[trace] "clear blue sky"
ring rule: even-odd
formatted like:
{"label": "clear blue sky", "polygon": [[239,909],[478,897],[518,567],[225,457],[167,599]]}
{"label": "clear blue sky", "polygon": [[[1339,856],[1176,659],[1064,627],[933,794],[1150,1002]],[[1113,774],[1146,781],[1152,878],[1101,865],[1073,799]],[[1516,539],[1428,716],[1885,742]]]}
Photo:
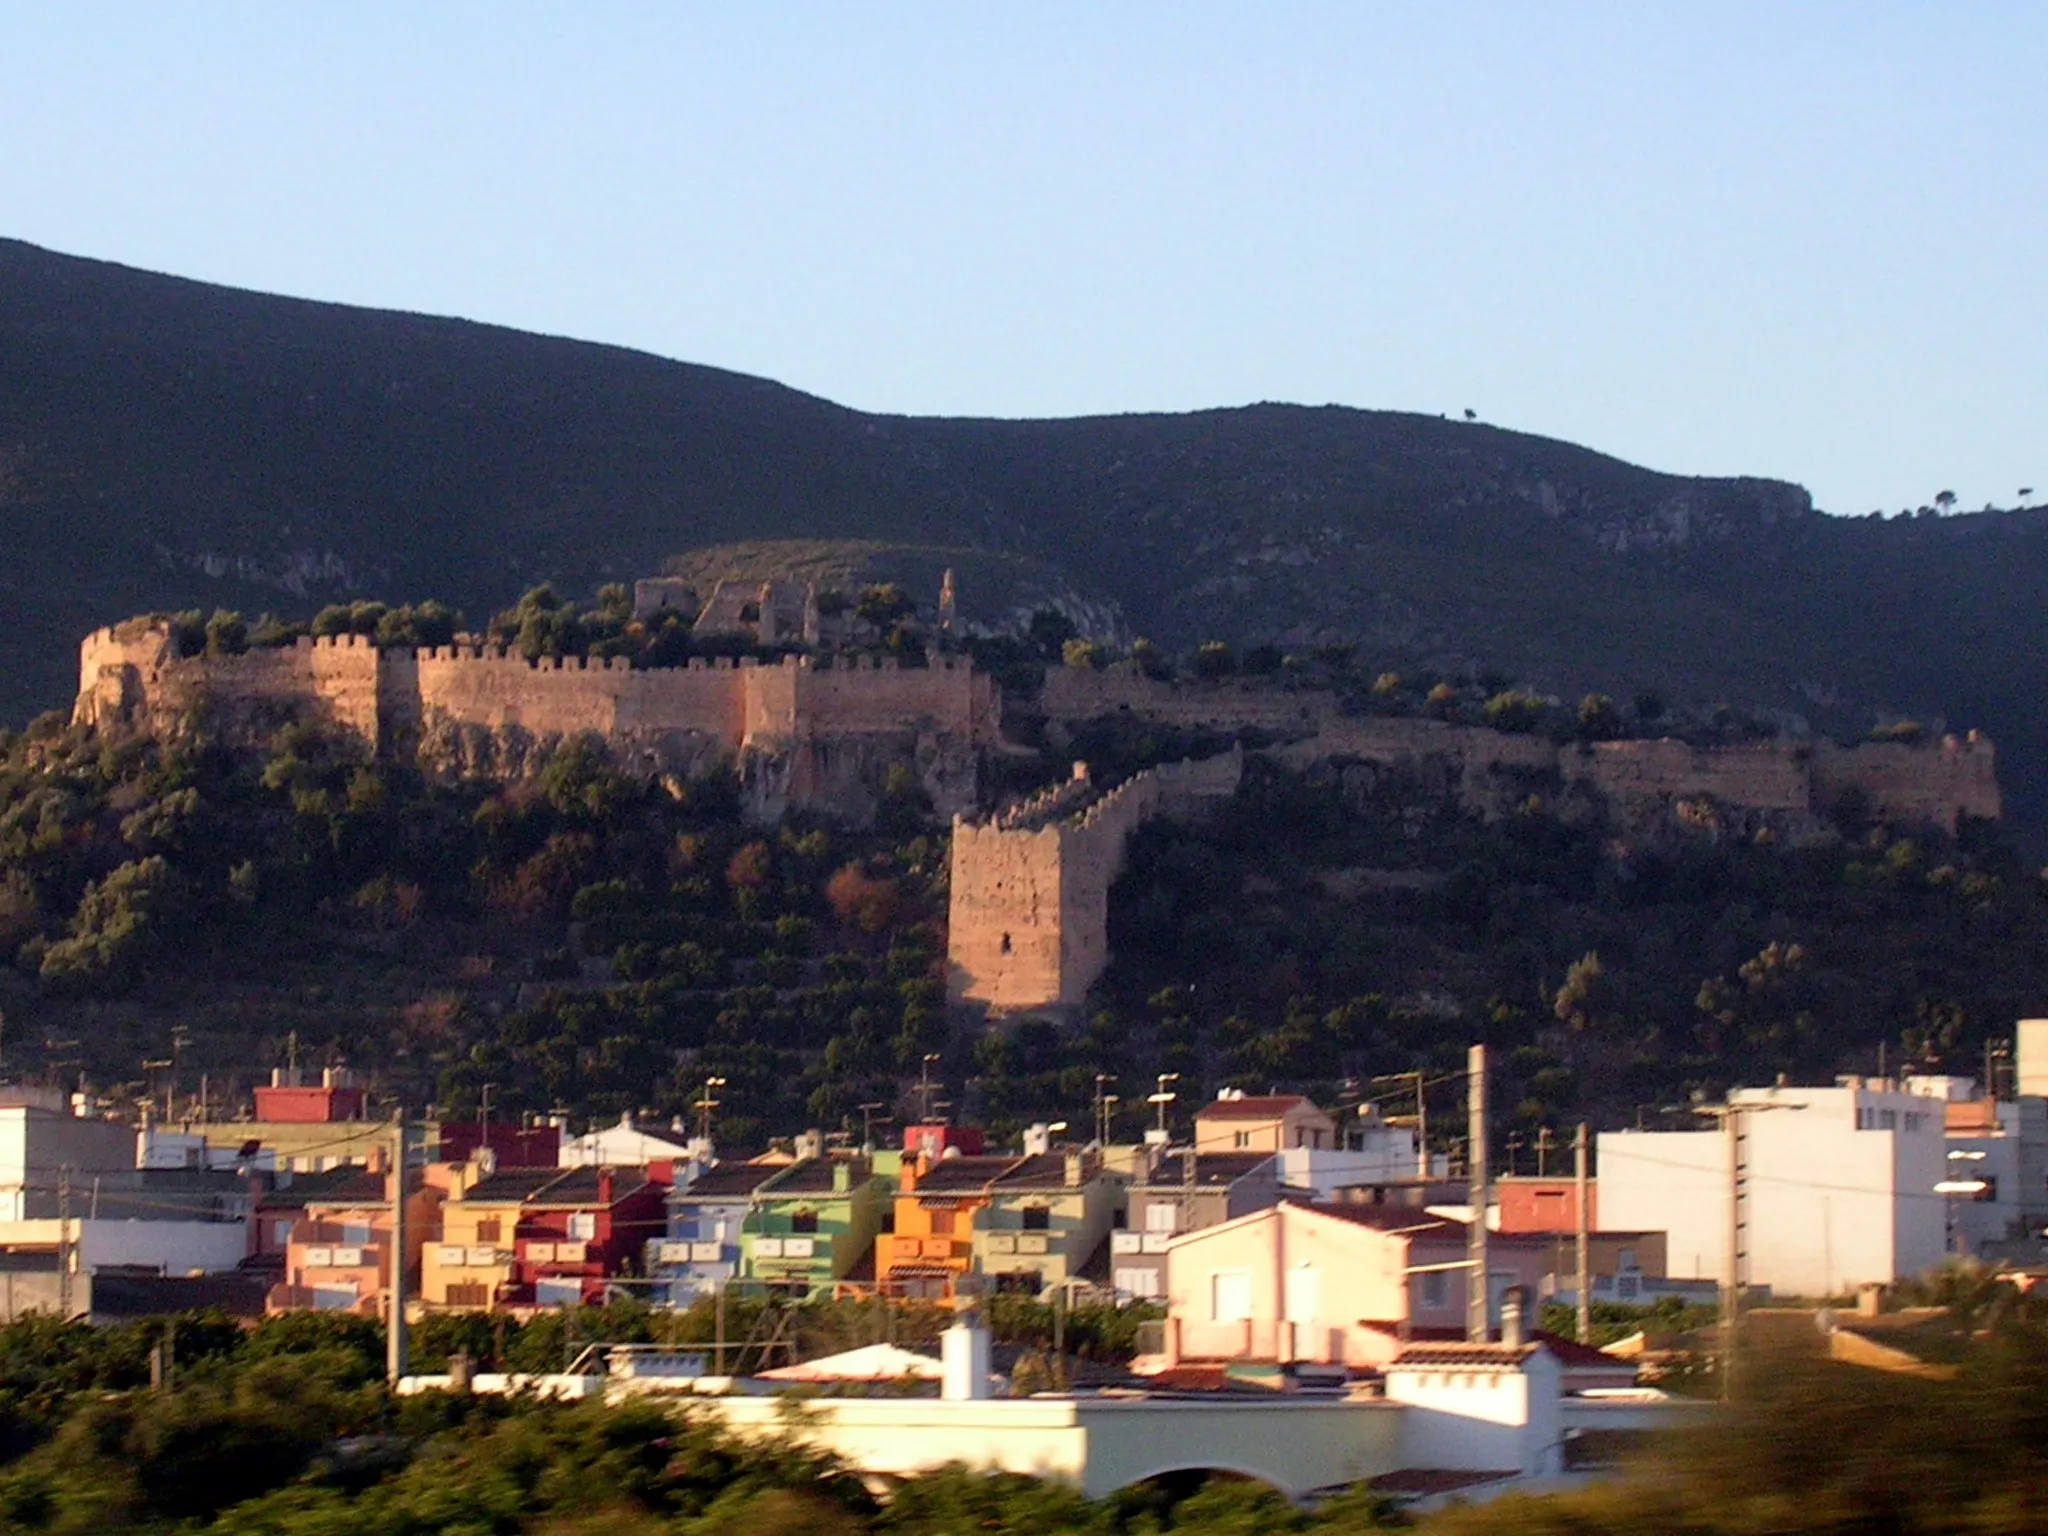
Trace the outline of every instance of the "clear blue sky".
{"label": "clear blue sky", "polygon": [[1450,412],[1578,441],[1663,469],[1795,478],[1833,512],[1897,509],[1951,487],[1971,507],[2048,481],[2048,5],[2039,0],[1904,4],[1561,3],[913,4],[110,4],[0,0],[0,232],[70,252],[283,293],[487,319],[757,373],[866,409],[1032,417],[1287,400]]}

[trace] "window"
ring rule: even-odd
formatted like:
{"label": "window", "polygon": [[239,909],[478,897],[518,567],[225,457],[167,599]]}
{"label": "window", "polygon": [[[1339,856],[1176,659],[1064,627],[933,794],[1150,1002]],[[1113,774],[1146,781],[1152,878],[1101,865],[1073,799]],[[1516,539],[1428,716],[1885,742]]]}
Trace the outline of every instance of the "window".
{"label": "window", "polygon": [[295,1224],[293,1219],[279,1219],[273,1222],[273,1242],[280,1247],[289,1244]]}
{"label": "window", "polygon": [[488,1306],[490,1299],[490,1288],[487,1284],[479,1282],[449,1284],[446,1289],[446,1299],[448,1306],[478,1308]]}
{"label": "window", "polygon": [[1050,1226],[1050,1209],[1043,1206],[1026,1206],[1021,1211],[1021,1228],[1027,1231],[1048,1231]]}
{"label": "window", "polygon": [[1211,1274],[1211,1319],[1216,1322],[1240,1322],[1249,1320],[1252,1314],[1252,1287],[1249,1273],[1241,1271],[1222,1271]]}
{"label": "window", "polygon": [[1179,1209],[1172,1203],[1160,1202],[1148,1206],[1145,1213],[1145,1230],[1154,1233],[1173,1234],[1179,1230]]}
{"label": "window", "polygon": [[1420,1307],[1438,1309],[1448,1306],[1448,1273],[1441,1271],[1433,1271],[1420,1274]]}
{"label": "window", "polygon": [[1252,1145],[1252,1132],[1244,1130],[1240,1130],[1233,1133],[1233,1148],[1240,1150],[1250,1149]]}
{"label": "window", "polygon": [[1319,1274],[1311,1265],[1302,1264],[1288,1271],[1285,1277],[1285,1321],[1296,1324],[1311,1324],[1318,1318],[1320,1298]]}
{"label": "window", "polygon": [[955,1231],[955,1212],[949,1208],[930,1211],[930,1232],[936,1236],[952,1236]]}
{"label": "window", "polygon": [[1154,1299],[1162,1294],[1158,1270],[1150,1268],[1131,1268],[1115,1270],[1114,1283],[1117,1292],[1133,1299]]}
{"label": "window", "polygon": [[1007,932],[1002,935],[1000,945],[1000,952],[1005,955],[1011,954],[1013,948],[1011,935]]}
{"label": "window", "polygon": [[345,1222],[341,1224],[342,1233],[341,1242],[346,1245],[362,1246],[372,1242],[372,1229],[368,1222]]}
{"label": "window", "polygon": [[502,1228],[501,1219],[497,1217],[480,1218],[476,1224],[475,1239],[478,1244],[488,1244],[495,1245],[501,1242],[501,1234]]}
{"label": "window", "polygon": [[813,1209],[799,1209],[791,1215],[791,1232],[799,1234],[816,1234],[819,1229],[819,1219],[817,1211]]}
{"label": "window", "polygon": [[1042,1289],[1043,1283],[1037,1272],[1025,1270],[1003,1273],[995,1276],[995,1289],[1000,1294],[1012,1294],[1035,1295]]}
{"label": "window", "polygon": [[575,1212],[570,1215],[567,1222],[567,1235],[570,1239],[587,1241],[594,1240],[596,1236],[596,1217],[594,1212]]}
{"label": "window", "polygon": [[1635,1273],[1639,1268],[1636,1252],[1631,1248],[1621,1248],[1617,1257],[1617,1270],[1622,1273]]}

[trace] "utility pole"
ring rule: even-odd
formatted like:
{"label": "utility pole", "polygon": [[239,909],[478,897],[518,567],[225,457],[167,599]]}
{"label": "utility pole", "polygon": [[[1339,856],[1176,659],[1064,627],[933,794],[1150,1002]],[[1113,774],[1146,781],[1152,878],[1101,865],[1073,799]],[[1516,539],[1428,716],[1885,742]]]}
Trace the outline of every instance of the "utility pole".
{"label": "utility pole", "polygon": [[1489,1199],[1486,1109],[1486,1051],[1484,1045],[1473,1045],[1468,1055],[1469,1200],[1467,1342],[1485,1343],[1490,1336],[1488,1232],[1486,1222]]}
{"label": "utility pole", "polygon": [[1743,1142],[1740,1111],[1731,1102],[1721,1117],[1729,1166],[1729,1184],[1727,1208],[1727,1248],[1723,1268],[1721,1321],[1721,1385],[1723,1400],[1733,1400],[1738,1331],[1738,1316],[1741,1302],[1743,1221],[1742,1216],[1742,1164]]}
{"label": "utility pole", "polygon": [[73,1256],[70,1235],[71,1204],[70,1165],[65,1163],[59,1167],[57,1195],[58,1229],[57,1262],[58,1270],[58,1307],[60,1321],[69,1322],[73,1312],[72,1264]]}
{"label": "utility pole", "polygon": [[1111,1075],[1098,1073],[1095,1076],[1095,1105],[1096,1137],[1098,1146],[1107,1147],[1109,1140],[1111,1106],[1119,1101],[1118,1096],[1106,1091],[1107,1084],[1115,1080]]}
{"label": "utility pole", "polygon": [[408,1356],[405,1309],[406,1233],[406,1115],[402,1104],[394,1112],[390,1241],[387,1290],[390,1298],[387,1331],[387,1378],[394,1388],[406,1371]]}
{"label": "utility pole", "polygon": [[875,1112],[886,1107],[884,1101],[868,1101],[858,1106],[863,1118],[862,1146],[865,1151],[873,1152],[872,1134]]}
{"label": "utility pole", "polygon": [[1547,1158],[1552,1146],[1553,1138],[1551,1128],[1546,1125],[1539,1129],[1535,1143],[1535,1148],[1537,1159],[1537,1174],[1539,1178],[1547,1177]]}
{"label": "utility pole", "polygon": [[1588,1125],[1582,1121],[1577,1128],[1574,1140],[1574,1157],[1576,1229],[1577,1342],[1591,1345],[1591,1318],[1590,1229],[1588,1158]]}
{"label": "utility pole", "polygon": [[1696,1106],[1694,1112],[1718,1118],[1722,1124],[1729,1177],[1726,1213],[1726,1247],[1721,1278],[1720,1359],[1721,1392],[1724,1400],[1734,1399],[1739,1335],[1739,1323],[1745,1277],[1745,1245],[1746,1145],[1745,1121],[1752,1112],[1804,1109],[1804,1104],[1767,1098],[1737,1103],[1732,1094],[1722,1105]]}
{"label": "utility pole", "polygon": [[1432,1170],[1428,1145],[1428,1129],[1424,1071],[1419,1069],[1375,1076],[1369,1080],[1371,1085],[1392,1084],[1404,1084],[1413,1079],[1415,1094],[1416,1152],[1416,1177],[1425,1181],[1431,1177]]}

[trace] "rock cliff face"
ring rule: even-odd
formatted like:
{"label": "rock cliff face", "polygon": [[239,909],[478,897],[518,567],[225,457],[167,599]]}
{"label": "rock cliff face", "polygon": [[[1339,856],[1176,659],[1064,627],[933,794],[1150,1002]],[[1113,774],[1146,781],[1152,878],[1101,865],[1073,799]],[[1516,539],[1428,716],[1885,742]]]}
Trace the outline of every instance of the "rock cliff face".
{"label": "rock cliff face", "polygon": [[737,769],[751,815],[773,821],[791,807],[818,809],[856,822],[871,818],[894,768],[908,768],[942,815],[971,810],[977,805],[980,756],[1000,738],[1000,700],[990,681],[961,660],[942,656],[925,668],[899,668],[890,663],[819,667],[800,657],[778,666],[696,660],[683,668],[635,670],[622,660],[531,662],[498,648],[446,647],[415,651],[378,650],[358,635],[302,641],[291,647],[225,656],[179,657],[169,628],[155,620],[133,620],[95,633],[82,644],[76,720],[112,728],[133,727],[171,738],[202,728],[232,743],[257,747],[288,721],[311,721],[353,737],[372,755],[410,762],[439,777],[512,778],[534,772],[571,739],[595,738],[621,769],[648,777]]}

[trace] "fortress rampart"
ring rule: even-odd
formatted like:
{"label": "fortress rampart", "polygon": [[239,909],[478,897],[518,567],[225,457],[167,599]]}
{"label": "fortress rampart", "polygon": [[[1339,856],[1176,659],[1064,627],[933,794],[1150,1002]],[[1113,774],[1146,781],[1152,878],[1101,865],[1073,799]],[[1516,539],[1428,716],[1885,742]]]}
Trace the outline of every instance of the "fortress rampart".
{"label": "fortress rampart", "polygon": [[494,646],[381,651],[359,635],[301,639],[291,646],[219,656],[181,657],[161,621],[134,620],[90,635],[83,643],[76,720],[103,725],[129,724],[173,736],[201,725],[231,742],[256,746],[289,720],[313,721],[355,737],[370,754],[413,762],[444,777],[516,776],[533,771],[561,744],[586,734],[601,739],[620,767],[649,774],[696,774],[724,765],[737,766],[755,812],[770,818],[794,804],[860,817],[870,810],[891,765],[911,766],[943,814],[976,806],[979,756],[1000,737],[1000,699],[991,681],[962,658],[942,656],[917,669],[863,658],[824,668],[801,656],[772,665],[697,658],[679,668],[635,669],[624,658],[529,660]]}
{"label": "fortress rampart", "polygon": [[981,1004],[996,1012],[1079,1005],[1108,962],[1108,892],[1122,870],[1129,837],[1154,816],[1190,817],[1234,794],[1242,776],[1242,756],[1236,751],[1215,758],[1159,766],[1098,794],[1080,764],[1072,781],[979,823],[957,816],[953,824],[949,930],[949,991],[954,1000]]}
{"label": "fortress rampart", "polygon": [[1151,679],[1127,664],[1102,670],[1049,668],[1042,700],[1049,720],[1068,724],[1124,713],[1183,728],[1256,728],[1295,738],[1271,750],[1274,757],[1297,766],[1345,760],[1415,768],[1472,808],[1491,814],[1521,802],[1538,778],[1563,789],[1582,787],[1604,795],[1625,818],[1669,807],[1678,801],[1710,799],[1731,807],[1793,818],[1821,818],[1854,799],[1879,816],[1955,831],[1963,817],[1998,819],[2002,808],[1993,743],[1976,732],[1922,744],[1875,742],[1843,747],[1823,740],[1700,747],[1670,739],[1557,744],[1545,737],[1423,719],[1347,716],[1328,692],[1263,690],[1241,682],[1187,685]]}

